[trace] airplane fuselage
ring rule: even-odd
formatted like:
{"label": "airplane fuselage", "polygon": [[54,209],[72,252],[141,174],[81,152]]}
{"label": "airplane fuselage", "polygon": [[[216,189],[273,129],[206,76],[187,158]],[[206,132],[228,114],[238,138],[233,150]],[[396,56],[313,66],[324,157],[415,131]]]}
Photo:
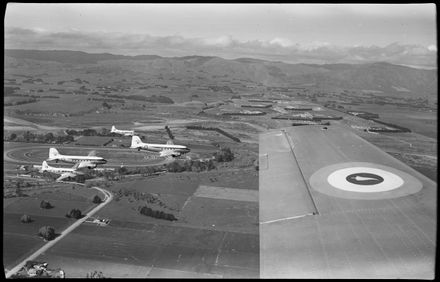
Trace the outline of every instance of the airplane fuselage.
{"label": "airplane fuselage", "polygon": [[132,136],[134,135],[134,131],[130,130],[119,130],[117,129],[113,126],[111,130],[111,133],[115,133],[120,134],[126,136]]}
{"label": "airplane fuselage", "polygon": [[74,156],[58,155],[57,157],[52,160],[61,161],[67,163],[90,162],[88,163],[90,163],[94,165],[104,164],[108,162],[107,161],[101,157],[85,156]]}
{"label": "airplane fuselage", "polygon": [[141,145],[137,147],[135,147],[139,150],[145,150],[153,152],[170,151],[179,152],[177,153],[183,154],[189,152],[189,150],[186,146],[180,145],[176,145],[148,144],[145,143]]}
{"label": "airplane fuselage", "polygon": [[77,170],[69,168],[63,168],[49,167],[43,170],[58,174],[66,173],[83,174],[83,173]]}
{"label": "airplane fuselage", "polygon": [[146,143],[142,142],[140,138],[137,136],[133,136],[132,139],[132,143],[130,147],[130,148],[134,149],[151,151],[152,152],[159,152],[161,156],[179,156],[183,154],[187,153],[191,150],[190,149],[183,145],[176,145],[171,143],[165,144],[154,144]]}

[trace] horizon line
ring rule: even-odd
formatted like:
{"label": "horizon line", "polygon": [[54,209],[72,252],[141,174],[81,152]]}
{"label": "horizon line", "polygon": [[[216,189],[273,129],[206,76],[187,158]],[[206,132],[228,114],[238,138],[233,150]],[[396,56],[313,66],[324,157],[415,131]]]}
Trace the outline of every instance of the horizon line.
{"label": "horizon line", "polygon": [[317,65],[321,66],[326,65],[362,65],[378,63],[384,63],[397,66],[401,66],[415,69],[430,70],[437,70],[438,66],[429,67],[427,66],[419,66],[404,64],[400,64],[392,63],[384,61],[374,61],[359,63],[308,63],[304,62],[294,63],[284,61],[276,60],[278,61],[273,60],[263,59],[252,57],[240,57],[229,59],[216,55],[197,55],[171,56],[163,56],[155,54],[146,54],[130,55],[105,52],[98,53],[88,52],[80,50],[58,49],[8,49],[4,48],[5,51],[11,50],[32,51],[59,51],[76,52],[80,52],[91,55],[102,55],[106,54],[116,56],[120,56],[129,57],[133,58],[143,56],[156,56],[160,58],[166,58],[170,59],[175,58],[194,57],[219,58],[225,60],[231,61],[243,59],[250,59],[260,61],[270,62],[277,63],[282,63],[292,65],[304,64],[309,65]]}

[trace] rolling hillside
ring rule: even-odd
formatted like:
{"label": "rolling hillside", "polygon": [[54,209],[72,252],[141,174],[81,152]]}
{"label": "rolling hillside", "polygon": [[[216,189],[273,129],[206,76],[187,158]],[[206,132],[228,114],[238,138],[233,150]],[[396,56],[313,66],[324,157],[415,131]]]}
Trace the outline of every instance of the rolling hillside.
{"label": "rolling hillside", "polygon": [[395,95],[410,95],[416,98],[426,96],[437,99],[437,70],[423,70],[381,62],[355,65],[349,64],[327,64],[323,65],[309,64],[289,64],[249,58],[243,58],[228,60],[217,57],[199,56],[171,57],[163,57],[152,55],[129,56],[108,54],[91,54],[77,51],[53,50],[44,51],[36,50],[5,50],[5,56],[20,59],[26,59],[73,64],[94,64],[105,61],[112,61],[114,66],[119,61],[124,70],[139,69],[139,68],[148,69],[148,73],[159,73],[165,76],[171,76],[178,80],[201,77],[205,78],[212,82],[221,80],[224,82],[232,79],[259,83],[265,86],[299,86],[307,84],[322,88],[341,88],[380,91],[377,93],[385,93]]}

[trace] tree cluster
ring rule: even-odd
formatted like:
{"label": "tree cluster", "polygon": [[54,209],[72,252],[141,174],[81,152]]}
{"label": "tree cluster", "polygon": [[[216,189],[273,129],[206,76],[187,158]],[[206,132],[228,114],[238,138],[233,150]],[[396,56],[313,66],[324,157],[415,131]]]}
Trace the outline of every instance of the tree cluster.
{"label": "tree cluster", "polygon": [[80,130],[68,129],[65,131],[67,135],[72,136],[107,136],[110,134],[110,130],[103,128],[102,127],[101,132],[98,132],[97,130],[89,128],[89,129]]}
{"label": "tree cluster", "polygon": [[216,168],[215,167],[214,160],[210,159],[206,161],[194,160],[186,160],[182,162],[178,160],[174,160],[174,161],[166,165],[167,171],[177,173],[175,172],[192,171],[197,172],[204,171],[208,171]]}
{"label": "tree cluster", "polygon": [[173,214],[163,212],[163,211],[154,210],[146,206],[142,206],[144,207],[139,208],[139,212],[144,215],[159,219],[170,220],[168,221],[173,221],[177,220]]}
{"label": "tree cluster", "polygon": [[234,159],[234,155],[230,149],[231,148],[224,147],[220,149],[220,151],[214,153],[215,160],[218,162],[228,162],[233,160]]}
{"label": "tree cluster", "polygon": [[66,213],[66,217],[71,218],[79,219],[83,217],[83,216],[80,210],[78,209],[72,209],[67,215]]}
{"label": "tree cluster", "polygon": [[60,135],[56,136],[52,133],[51,132],[44,134],[33,133],[29,131],[27,131],[19,135],[15,134],[17,133],[11,133],[8,137],[4,136],[7,141],[23,142],[45,143],[54,143],[58,144],[75,141],[74,140],[73,136],[65,135]]}
{"label": "tree cluster", "polygon": [[40,204],[40,208],[46,209],[50,209],[53,208],[52,204],[49,202],[45,200],[42,200]]}
{"label": "tree cluster", "polygon": [[119,167],[117,171],[119,175],[124,175],[141,174],[145,176],[154,174],[155,173],[159,172],[164,171],[164,166],[162,165],[158,165],[156,166],[136,167],[129,167],[131,168],[125,167]]}
{"label": "tree cluster", "polygon": [[17,101],[13,102],[4,103],[4,106],[12,106],[24,104],[37,102],[38,100],[34,98],[30,98],[26,100]]}
{"label": "tree cluster", "polygon": [[21,218],[20,221],[23,223],[29,223],[33,221],[31,217],[28,215],[24,214]]}
{"label": "tree cluster", "polygon": [[99,204],[102,203],[102,199],[97,195],[96,194],[93,198],[92,202],[95,204]]}
{"label": "tree cluster", "polygon": [[54,239],[56,237],[55,228],[51,226],[44,226],[39,229],[38,235],[48,241]]}
{"label": "tree cluster", "polygon": [[99,272],[95,270],[95,271],[88,273],[87,272],[86,278],[101,279],[105,278],[102,272],[100,270]]}

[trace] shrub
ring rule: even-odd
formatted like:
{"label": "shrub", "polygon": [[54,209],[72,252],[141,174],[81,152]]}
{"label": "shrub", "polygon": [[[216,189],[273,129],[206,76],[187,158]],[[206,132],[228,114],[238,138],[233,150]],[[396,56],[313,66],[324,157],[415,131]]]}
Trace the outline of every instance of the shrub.
{"label": "shrub", "polygon": [[181,172],[185,170],[185,167],[181,165],[178,161],[176,161],[176,160],[172,162],[167,165],[167,168],[169,172]]}
{"label": "shrub", "polygon": [[86,278],[93,278],[98,279],[105,278],[102,272],[100,270],[99,272],[95,270],[95,271],[88,273],[87,272]]}
{"label": "shrub", "polygon": [[56,236],[54,227],[50,226],[44,226],[39,229],[38,235],[42,237],[46,240],[51,240],[55,238]]}
{"label": "shrub", "polygon": [[20,219],[22,223],[28,223],[32,222],[32,218],[28,215],[24,214],[21,218],[22,219]]}
{"label": "shrub", "polygon": [[96,194],[93,198],[92,202],[96,204],[98,204],[102,203],[102,199],[97,195]]}
{"label": "shrub", "polygon": [[83,216],[80,210],[78,209],[72,209],[67,215],[66,213],[66,217],[71,218],[79,219],[80,218]]}
{"label": "shrub", "polygon": [[217,152],[214,153],[215,160],[219,162],[228,162],[233,160],[234,158],[234,156],[230,148],[226,148],[221,148],[221,150]]}
{"label": "shrub", "polygon": [[51,203],[45,200],[42,200],[40,204],[40,208],[49,209],[54,207],[50,204]]}

